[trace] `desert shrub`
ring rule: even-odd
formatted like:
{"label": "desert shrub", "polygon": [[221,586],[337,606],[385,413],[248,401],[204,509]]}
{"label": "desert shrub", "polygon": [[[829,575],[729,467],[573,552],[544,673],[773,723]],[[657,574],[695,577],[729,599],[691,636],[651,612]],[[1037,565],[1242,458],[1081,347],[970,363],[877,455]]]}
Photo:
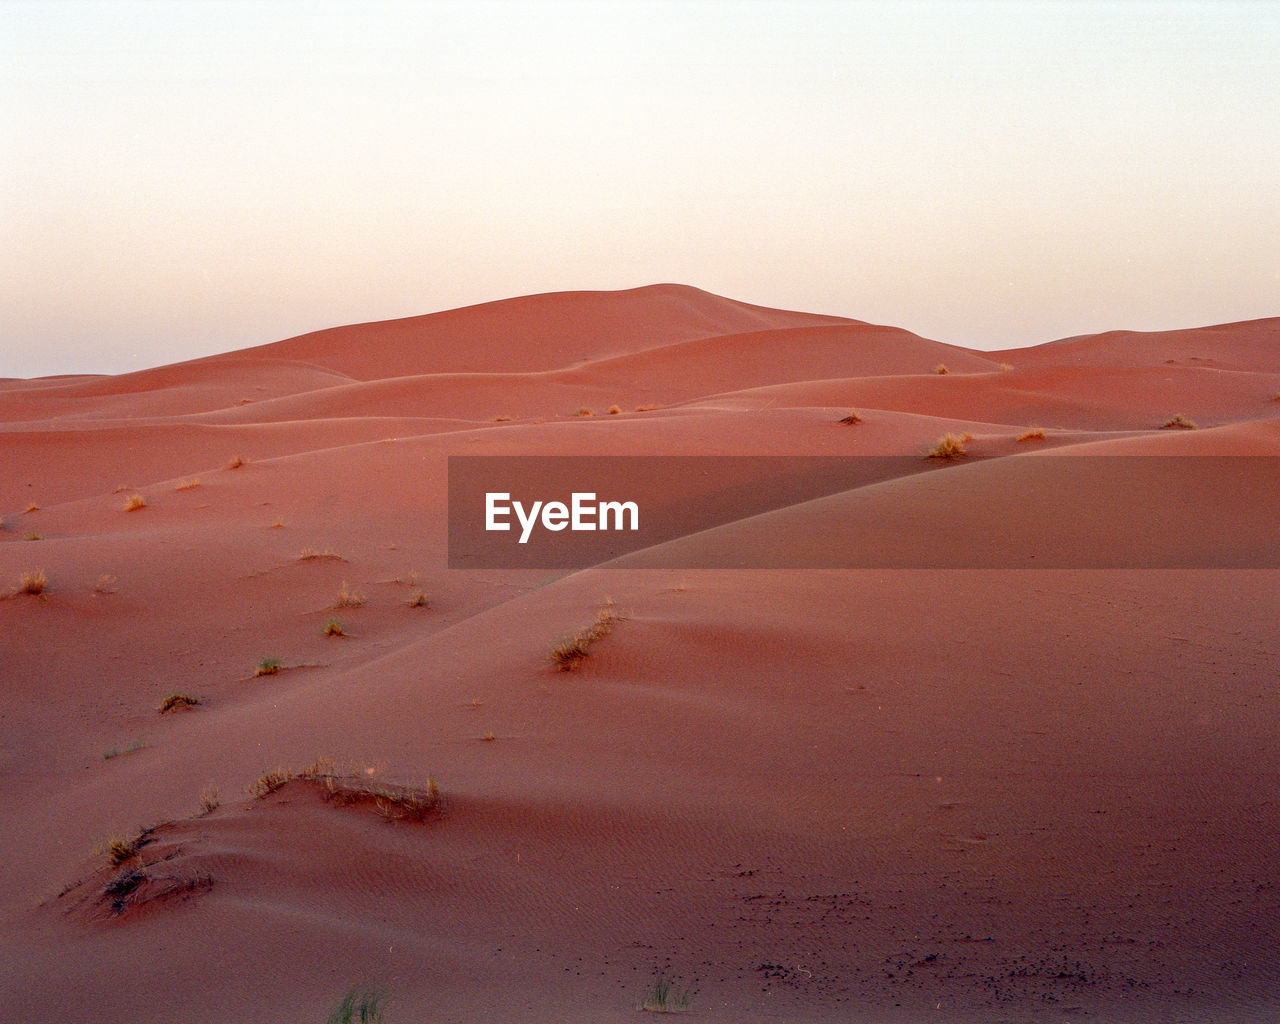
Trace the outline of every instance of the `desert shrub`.
{"label": "desert shrub", "polygon": [[552,646],[550,656],[553,663],[559,671],[571,671],[577,668],[588,655],[591,646],[610,632],[612,626],[618,619],[613,602],[609,600],[599,608],[593,621],[589,625],[572,637],[566,637]]}
{"label": "desert shrub", "polygon": [[363,606],[365,602],[365,597],[349,587],[345,580],[341,586],[334,606],[335,608],[348,607],[355,608]]}
{"label": "desert shrub", "polygon": [[436,782],[430,778],[423,786],[413,787],[372,781],[359,775],[339,772],[329,762],[319,762],[297,773],[295,777],[318,786],[324,799],[342,805],[372,805],[381,815],[389,820],[423,821],[440,806],[440,794]]}
{"label": "desert shrub", "polygon": [[331,561],[346,562],[347,560],[342,556],[327,548],[322,551],[311,548],[304,548],[298,557],[298,561]]}
{"label": "desert shrub", "polygon": [[297,780],[317,787],[325,801],[341,805],[370,805],[386,819],[396,821],[424,821],[439,808],[441,801],[438,785],[430,778],[423,786],[413,787],[372,781],[360,775],[340,772],[329,761],[319,761],[298,771],[276,769],[266,772],[250,785],[249,792],[256,797],[262,798]]}
{"label": "desert shrub", "polygon": [[927,458],[946,459],[953,459],[967,455],[966,446],[967,442],[971,439],[969,434],[958,435],[948,431],[938,439],[927,453]]}
{"label": "desert shrub", "polygon": [[48,580],[44,571],[38,568],[25,571],[19,578],[19,593],[31,595],[41,595],[47,586]]}
{"label": "desert shrub", "polygon": [[141,828],[135,836],[128,839],[118,836],[110,838],[104,846],[108,861],[113,866],[119,866],[136,855],[140,849],[149,843],[155,830],[155,826],[147,828]]}
{"label": "desert shrub", "polygon": [[329,619],[324,627],[323,634],[327,637],[344,637],[348,635],[345,631],[340,621],[336,619]]}
{"label": "desert shrub", "polygon": [[565,637],[551,647],[551,659],[561,671],[569,671],[576,667],[578,662],[587,656],[588,645],[579,637]]}
{"label": "desert shrub", "polygon": [[851,412],[837,422],[841,424],[848,425],[856,425],[862,422],[862,418],[855,412]]}
{"label": "desert shrub", "polygon": [[262,798],[279,790],[293,778],[293,773],[283,769],[276,769],[262,773],[249,787],[249,793],[258,798]]}
{"label": "desert shrub", "polygon": [[136,854],[137,848],[131,840],[115,837],[107,841],[106,851],[109,863],[114,866],[118,866]]}
{"label": "desert shrub", "polygon": [[160,704],[158,710],[162,714],[175,710],[193,707],[201,703],[199,699],[182,693],[171,693],[164,698]]}
{"label": "desert shrub", "polygon": [[147,502],[145,497],[139,493],[133,493],[126,501],[123,507],[124,511],[134,511],[147,507]]}
{"label": "desert shrub", "polygon": [[945,375],[950,372],[945,364],[940,363],[934,368],[933,373],[937,375]]}
{"label": "desert shrub", "polygon": [[1192,430],[1197,429],[1197,424],[1193,421],[1181,415],[1176,415],[1161,425],[1160,429],[1173,429]]}
{"label": "desert shrub", "polygon": [[283,667],[282,663],[279,659],[272,657],[266,657],[261,660],[256,668],[254,673],[255,677],[277,674]]}
{"label": "desert shrub", "polygon": [[1030,428],[1016,436],[1016,441],[1023,442],[1034,440],[1042,440],[1046,437],[1044,430],[1040,428]]}

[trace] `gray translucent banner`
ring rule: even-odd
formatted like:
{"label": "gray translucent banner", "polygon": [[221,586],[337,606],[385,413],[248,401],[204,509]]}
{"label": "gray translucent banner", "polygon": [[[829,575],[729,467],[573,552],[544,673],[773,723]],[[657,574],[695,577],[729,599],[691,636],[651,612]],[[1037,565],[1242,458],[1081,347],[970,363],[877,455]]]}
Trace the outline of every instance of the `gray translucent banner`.
{"label": "gray translucent banner", "polygon": [[449,568],[573,569],[608,563],[618,568],[951,569],[1280,568],[1280,456],[1076,456],[1052,453],[943,461],[910,456],[453,456],[449,458]]}

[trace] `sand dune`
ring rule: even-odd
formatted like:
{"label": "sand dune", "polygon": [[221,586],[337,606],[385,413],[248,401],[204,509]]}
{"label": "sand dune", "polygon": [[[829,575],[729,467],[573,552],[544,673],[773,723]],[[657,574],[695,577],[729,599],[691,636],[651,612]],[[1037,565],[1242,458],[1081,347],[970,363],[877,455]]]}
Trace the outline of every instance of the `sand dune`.
{"label": "sand dune", "polygon": [[1203,368],[1276,373],[1278,360],[1275,338],[1280,326],[1280,317],[1172,331],[1154,332],[1115,331],[1071,338],[1029,348],[1015,349],[991,354],[1007,361],[1035,365],[1093,366],[1130,367],[1144,365],[1184,365]]}
{"label": "sand dune", "polygon": [[402,320],[336,328],[248,350],[251,354],[316,363],[364,381],[423,372],[534,372],[590,360],[642,351],[682,341],[792,326],[851,323],[843,318],[768,309],[735,301],[684,286],[660,285],[620,292],[583,292],[529,296]]}
{"label": "sand dune", "polygon": [[[388,323],[352,326],[134,374],[0,382],[0,591],[0,832],[6,839],[0,1020],[321,1021],[353,985],[385,991],[387,1021],[631,1021],[661,975],[690,983],[692,1019],[710,1021],[1272,1021],[1280,1010],[1280,910],[1272,812],[1280,798],[1275,461],[1280,460],[1280,320],[1150,334],[1115,332],[1002,353],[976,352],[858,321],[766,309],[667,284],[628,292],[539,295]],[[763,462],[742,462],[736,479],[661,476],[655,459],[628,463],[636,491],[688,505],[687,531],[669,542],[578,569],[448,569],[448,459],[461,455],[898,457],[902,471],[841,486],[825,471],[784,481]],[[329,760],[351,801],[304,777],[253,796],[264,773]],[[968,434],[967,455],[944,464],[923,457],[942,433]],[[396,808],[436,782],[442,804],[411,821]],[[585,652],[559,671],[552,647],[577,635]],[[695,507],[716,500],[728,520],[706,528]],[[199,702],[159,713],[174,693]],[[1161,429],[1179,414],[1199,429]]]}

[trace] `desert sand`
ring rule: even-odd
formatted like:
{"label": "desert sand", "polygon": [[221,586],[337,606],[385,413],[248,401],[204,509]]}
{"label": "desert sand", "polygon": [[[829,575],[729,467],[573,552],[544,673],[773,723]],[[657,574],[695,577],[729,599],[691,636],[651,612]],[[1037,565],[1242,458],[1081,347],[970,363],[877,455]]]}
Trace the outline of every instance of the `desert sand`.
{"label": "desert sand", "polygon": [[[681,286],[534,296],[392,322],[351,326],[134,374],[0,381],[0,776],[2,1021],[321,1022],[354,985],[383,992],[387,1022],[632,1022],[660,976],[689,988],[688,1019],[709,1022],[1275,1021],[1280,1015],[1280,802],[1279,481],[1223,495],[1215,484],[1172,496],[1145,478],[1098,509],[1090,458],[1040,477],[1068,456],[1280,457],[1280,319],[1144,334],[1118,331],[1003,352],[978,352],[855,320],[760,308]],[[967,455],[897,478],[789,504],[577,571],[448,568],[446,458],[450,455],[894,455],[919,460],[944,433],[967,435]],[[964,568],[822,568],[824,556],[856,532],[957,558]],[[1048,545],[1083,531],[1111,568],[986,566],[992,544]],[[719,553],[785,551],[815,567],[715,569]],[[1145,549],[1196,569],[1130,566],[1135,508],[1170,515],[1140,529]],[[563,672],[551,650],[579,633],[587,642]],[[171,694],[199,703],[158,711]],[[1197,429],[1161,429],[1177,415]]]}

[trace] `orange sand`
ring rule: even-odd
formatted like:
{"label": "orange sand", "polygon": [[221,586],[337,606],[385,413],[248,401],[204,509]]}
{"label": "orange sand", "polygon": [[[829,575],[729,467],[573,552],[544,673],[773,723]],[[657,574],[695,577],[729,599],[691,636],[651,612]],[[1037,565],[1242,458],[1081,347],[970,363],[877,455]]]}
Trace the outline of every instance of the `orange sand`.
{"label": "orange sand", "polygon": [[[1275,855],[1280,787],[1280,577],[1252,562],[1273,535],[1280,484],[1226,506],[1208,490],[1152,541],[1244,569],[680,571],[678,556],[773,546],[818,554],[856,529],[980,550],[992,537],[1092,530],[1102,550],[1124,531],[1127,504],[1080,523],[1090,475],[1055,476],[1057,504],[1028,524],[973,505],[1041,487],[1028,454],[1280,455],[1280,319],[1157,334],[1110,333],[1000,353],[975,352],[855,321],[754,307],[681,286],[542,295],[400,321],[347,327],[135,374],[0,382],[0,590],[9,595],[29,568],[47,573],[45,592],[0,599],[0,834],[4,840],[0,1021],[320,1022],[352,984],[387,992],[387,1021],[629,1022],[660,971],[695,982],[691,1019],[704,1022],[1273,1021],[1280,1013],[1280,869]],[[585,572],[447,570],[445,461],[449,454],[921,454],[944,431],[968,432],[977,462],[790,506]],[[389,822],[368,806],[338,806],[296,781],[262,800],[245,791],[265,770],[332,759],[371,783],[440,784],[443,809],[425,823]],[[608,598],[621,616],[574,673],[554,670],[550,646],[586,626]],[[163,823],[120,867],[107,865],[105,841]],[[174,691],[202,702],[161,716],[155,708]],[[1198,421],[1197,431],[1158,430],[1175,413]],[[365,597],[362,606],[333,608],[342,586]],[[202,815],[201,794],[214,788],[221,806]],[[1045,427],[1044,441],[1015,441],[1028,426]],[[1139,484],[1133,505],[1161,498]],[[254,676],[266,656],[284,671]],[[321,635],[335,617],[349,636]]]}

